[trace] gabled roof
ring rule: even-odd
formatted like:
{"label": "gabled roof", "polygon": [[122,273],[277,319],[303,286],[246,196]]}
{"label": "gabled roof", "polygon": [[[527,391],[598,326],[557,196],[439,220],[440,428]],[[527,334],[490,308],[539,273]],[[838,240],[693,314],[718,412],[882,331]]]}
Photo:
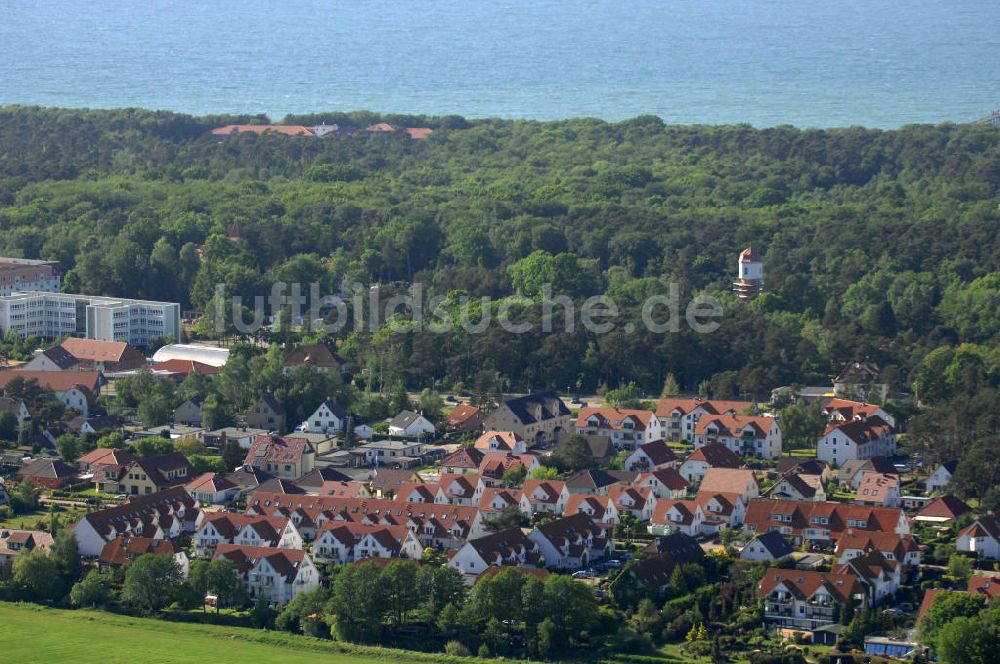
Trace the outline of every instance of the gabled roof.
{"label": "gabled roof", "polygon": [[919,551],[919,547],[912,534],[900,535],[894,532],[857,530],[853,529],[848,529],[838,538],[835,550],[835,557],[840,558],[847,550],[858,550],[863,551],[874,550],[884,553],[892,553],[897,560],[903,561],[907,553],[914,553]]}
{"label": "gabled roof", "polygon": [[299,463],[304,455],[313,454],[313,448],[307,439],[290,436],[283,437],[275,436],[257,436],[251,446],[244,461],[245,465],[263,466],[268,463],[291,464]]}
{"label": "gabled roof", "polygon": [[180,483],[174,478],[167,478],[168,472],[186,468],[185,478],[190,477],[194,471],[193,467],[184,455],[178,452],[168,453],[168,454],[136,458],[134,463],[142,469],[150,480],[158,487],[168,487]]}
{"label": "gabled roof", "polygon": [[598,520],[602,519],[608,511],[612,502],[610,496],[594,496],[583,494],[571,494],[568,499],[564,508],[564,515],[569,516],[584,513],[588,513],[594,519]]}
{"label": "gabled roof", "polygon": [[497,559],[506,560],[518,554],[523,555],[536,549],[537,545],[527,537],[520,528],[510,528],[481,537],[468,540],[468,545],[474,549],[487,564],[491,564]]}
{"label": "gabled roof", "polygon": [[445,419],[446,426],[453,427],[460,427],[470,420],[482,415],[482,411],[477,407],[466,404],[461,404],[452,410]]}
{"label": "gabled roof", "polygon": [[707,471],[699,486],[699,492],[714,492],[742,494],[752,487],[759,487],[754,471],[747,469],[721,468],[710,467]]}
{"label": "gabled roof", "polygon": [[980,517],[974,522],[960,532],[959,536],[979,537],[988,536],[993,539],[1000,541],[1000,515],[987,514]]}
{"label": "gabled roof", "polygon": [[63,340],[60,345],[65,351],[78,360],[84,360],[92,362],[107,362],[116,363],[121,362],[125,354],[129,348],[129,344],[123,341],[112,341],[71,337]]}
{"label": "gabled roof", "polygon": [[147,495],[134,497],[124,504],[86,514],[82,519],[91,525],[95,531],[104,535],[109,534],[115,530],[116,524],[127,523],[134,519],[148,520],[152,515],[159,515],[164,508],[168,508],[175,513],[184,508],[186,520],[195,521],[198,512],[195,508],[198,502],[181,486],[176,486]]}
{"label": "gabled roof", "polygon": [[665,441],[659,440],[638,445],[638,448],[650,459],[654,466],[673,462],[679,460],[675,453]]}
{"label": "gabled roof", "polygon": [[774,417],[764,416],[720,415],[707,415],[700,418],[696,424],[694,433],[700,435],[711,434],[710,428],[716,429],[719,436],[736,437],[748,430],[752,430],[755,437],[765,437],[774,425],[775,421]]}
{"label": "gabled roof", "polygon": [[339,471],[329,467],[318,467],[295,480],[294,483],[300,487],[307,489],[318,489],[328,482],[346,482],[354,480],[351,477]]}
{"label": "gabled roof", "polygon": [[390,420],[390,427],[402,429],[405,429],[419,418],[423,416],[420,413],[408,410],[403,410]]}
{"label": "gabled roof", "polygon": [[374,470],[370,483],[372,488],[383,492],[397,492],[402,484],[406,482],[416,481],[420,481],[415,472],[411,470],[400,470],[381,467]]}
{"label": "gabled roof", "polygon": [[[479,436],[475,442],[474,447],[481,450],[515,451],[518,443],[523,443],[523,438],[514,432],[510,431],[502,431],[490,430]],[[494,442],[497,447],[490,447]]]}
{"label": "gabled roof", "polygon": [[657,417],[668,417],[676,410],[683,414],[687,414],[699,408],[709,414],[718,415],[729,413],[738,414],[754,406],[753,402],[724,400],[710,400],[692,397],[667,397],[659,399],[656,411]]}
{"label": "gabled roof", "polygon": [[953,519],[972,510],[971,507],[955,496],[949,494],[940,497],[927,505],[917,513],[916,517],[934,518]]}
{"label": "gabled roof", "polygon": [[834,379],[834,383],[867,384],[877,383],[880,379],[880,370],[877,363],[868,361],[848,363]]}
{"label": "gabled roof", "polygon": [[262,560],[266,560],[277,573],[284,577],[286,582],[292,582],[298,574],[298,570],[305,559],[305,551],[298,549],[289,549],[274,547],[243,546],[231,544],[219,544],[215,550],[213,560],[224,557],[232,561],[237,570],[245,574],[258,566]]}
{"label": "gabled roof", "polygon": [[[903,514],[901,509],[833,502],[787,500],[773,499],[752,499],[748,505],[744,519],[744,523],[757,532],[765,532],[778,525],[791,529],[793,535],[800,535],[805,527],[821,528],[829,532],[832,538],[837,539],[845,532],[852,529],[858,531],[895,533]],[[772,519],[775,514],[790,516],[791,521],[776,522]],[[813,524],[814,517],[820,521]]]}
{"label": "gabled roof", "polygon": [[855,596],[864,594],[864,590],[857,577],[852,574],[840,574],[809,571],[769,568],[758,585],[758,596],[765,597],[779,586],[783,586],[795,597],[800,600],[806,600],[821,590],[825,590],[834,600],[841,604],[849,603]]}
{"label": "gabled roof", "polygon": [[339,419],[343,419],[346,418],[347,414],[346,410],[340,406],[331,399],[327,397],[317,409],[324,406],[335,416]]}
{"label": "gabled roof", "polygon": [[136,458],[134,454],[126,450],[110,448],[97,448],[80,457],[77,461],[78,464],[87,465],[126,465],[133,462]]}
{"label": "gabled roof", "polygon": [[236,488],[236,485],[226,479],[224,475],[212,472],[207,472],[200,475],[184,486],[188,491],[203,492],[218,492]]}
{"label": "gabled roof", "polygon": [[485,455],[483,451],[471,446],[470,448],[462,448],[442,458],[440,464],[443,467],[472,468],[478,468],[482,462]]}
{"label": "gabled roof", "polygon": [[257,404],[261,405],[265,407],[276,415],[285,415],[285,409],[275,397],[273,393],[266,392],[258,399]]}
{"label": "gabled roof", "polygon": [[776,561],[792,554],[794,550],[790,543],[783,537],[779,531],[769,531],[758,535],[751,540],[747,546],[755,542],[763,546]]}
{"label": "gabled roof", "polygon": [[[695,514],[701,509],[695,500],[672,499],[674,500],[658,500],[654,508],[653,514],[650,521],[655,524],[676,523],[680,523],[683,525],[690,525],[694,523]],[[675,511],[681,518],[679,522],[667,519],[667,515],[671,510]]]}
{"label": "gabled roof", "polygon": [[283,366],[291,367],[305,364],[321,368],[335,369],[343,366],[344,362],[324,344],[314,344],[310,345],[299,345],[287,353],[283,361]]}
{"label": "gabled roof", "polygon": [[987,598],[988,602],[1000,597],[1000,576],[974,576],[970,578],[967,588],[967,592],[971,594],[981,595]]}
{"label": "gabled roof", "polygon": [[601,470],[589,469],[591,470],[581,470],[569,477],[565,482],[566,486],[572,489],[580,489],[597,490],[618,483],[618,479],[606,472]]}
{"label": "gabled roof", "polygon": [[[522,492],[529,502],[533,504],[548,504],[553,505],[557,503],[565,487],[565,483],[558,480],[550,480],[528,479],[523,483]],[[544,497],[540,496],[544,493]]]}
{"label": "gabled roof", "polygon": [[[522,424],[529,424],[541,421],[545,421],[557,417],[570,415],[570,411],[554,391],[545,391],[505,400],[503,403],[509,408]],[[538,416],[536,418],[536,408]]]}
{"label": "gabled roof", "polygon": [[272,477],[259,485],[255,491],[270,492],[277,492],[292,495],[297,495],[306,494],[307,491],[290,480],[274,477]]}
{"label": "gabled roof", "polygon": [[76,469],[66,464],[58,459],[37,459],[32,462],[18,471],[18,475],[22,477],[44,479],[60,479],[72,476],[76,474]]}
{"label": "gabled roof", "polygon": [[688,486],[688,482],[680,473],[676,468],[666,468],[641,474],[636,481],[641,484],[651,478],[655,479],[672,491],[677,491],[686,490]]}
{"label": "gabled roof", "polygon": [[866,472],[863,475],[857,491],[855,495],[855,500],[862,502],[870,502],[880,504],[884,504],[886,499],[890,494],[890,490],[894,488],[898,491],[899,485],[899,480],[897,476],[873,472]]}
{"label": "gabled roof", "polygon": [[82,387],[94,394],[105,381],[103,374],[99,371],[41,371],[5,370],[0,372],[0,389],[5,389],[12,380],[20,378],[25,381],[36,380],[44,390],[55,392],[65,392],[74,387]]}
{"label": "gabled roof", "polygon": [[877,416],[872,416],[862,420],[854,420],[843,422],[832,422],[825,431],[823,435],[827,435],[835,431],[840,433],[858,445],[862,445],[873,441],[877,441],[880,437],[893,433],[893,427]]}
{"label": "gabled roof", "polygon": [[687,461],[703,461],[707,463],[709,467],[716,468],[740,468],[743,464],[742,460],[726,446],[721,443],[709,443],[704,446],[697,449],[688,457]]}
{"label": "gabled roof", "polygon": [[264,483],[273,478],[273,475],[253,466],[242,466],[224,476],[227,480],[240,487],[243,491],[254,490]]}
{"label": "gabled roof", "polygon": [[58,345],[42,351],[41,354],[62,370],[67,370],[79,364],[79,360],[71,353],[66,349]]}
{"label": "gabled roof", "polygon": [[777,460],[776,471],[779,475],[785,475],[793,472],[800,474],[820,475],[829,468],[829,463],[815,459],[796,457],[783,456]]}
{"label": "gabled roof", "polygon": [[646,430],[654,414],[649,411],[634,409],[623,409],[612,407],[586,407],[581,410],[574,425],[578,428],[584,428],[589,426],[592,418],[597,421],[597,426],[603,429],[622,430],[626,428],[625,424],[631,422],[633,430]]}
{"label": "gabled roof", "polygon": [[116,567],[126,566],[138,557],[145,554],[164,555],[174,555],[180,551],[179,547],[171,541],[166,539],[157,539],[146,537],[137,537],[119,536],[105,544],[98,558],[100,563]]}

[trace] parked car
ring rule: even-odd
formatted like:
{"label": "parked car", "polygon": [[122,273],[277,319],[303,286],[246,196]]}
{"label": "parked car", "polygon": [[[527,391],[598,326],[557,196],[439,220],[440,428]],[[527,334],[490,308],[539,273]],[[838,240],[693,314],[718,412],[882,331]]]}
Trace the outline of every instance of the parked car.
{"label": "parked car", "polygon": [[616,559],[612,559],[607,561],[606,561],[605,565],[609,568],[617,569],[623,567],[623,563],[622,560]]}
{"label": "parked car", "polygon": [[591,574],[589,570],[581,570],[573,573],[571,576],[577,579],[590,578]]}

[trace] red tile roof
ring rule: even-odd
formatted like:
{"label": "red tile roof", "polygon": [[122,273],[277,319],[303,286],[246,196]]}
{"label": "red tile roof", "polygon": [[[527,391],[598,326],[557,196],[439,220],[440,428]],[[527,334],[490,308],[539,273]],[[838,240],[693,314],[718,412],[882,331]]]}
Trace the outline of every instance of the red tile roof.
{"label": "red tile roof", "polygon": [[743,464],[742,460],[726,446],[721,443],[709,443],[704,446],[695,450],[688,458],[688,460],[699,461],[706,461],[709,467],[722,468],[740,468]]}
{"label": "red tile roof", "polygon": [[653,416],[652,412],[643,410],[631,409],[622,409],[611,407],[587,407],[580,410],[575,424],[576,428],[585,428],[589,426],[588,420],[593,417],[598,420],[597,427],[614,430],[623,430],[625,421],[632,421],[635,430],[645,430]]}
{"label": "red tile roof", "polygon": [[26,381],[35,380],[44,390],[56,392],[64,392],[76,386],[85,388],[95,395],[98,388],[105,383],[103,374],[99,371],[29,371],[8,370],[0,372],[0,389],[5,389],[10,382],[18,377]]}

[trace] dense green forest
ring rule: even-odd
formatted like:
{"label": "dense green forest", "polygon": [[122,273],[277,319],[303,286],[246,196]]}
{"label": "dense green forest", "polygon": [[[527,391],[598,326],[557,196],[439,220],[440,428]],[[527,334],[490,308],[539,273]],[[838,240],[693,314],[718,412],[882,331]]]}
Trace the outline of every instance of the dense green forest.
{"label": "dense green forest", "polygon": [[[363,126],[378,120],[436,129],[426,140],[366,132],[324,139],[270,135],[211,139],[209,129],[232,122],[266,122],[262,117],[197,117],[139,110],[97,111],[7,107],[0,110],[0,254],[63,261],[65,290],[181,301],[184,308],[209,309],[216,282],[243,296],[266,295],[273,280],[320,282],[326,292],[345,282],[422,282],[430,295],[533,296],[538,274],[552,281],[556,292],[581,297],[607,292],[621,305],[623,320],[637,320],[642,299],[678,283],[684,300],[698,293],[715,294],[725,305],[722,327],[712,334],[613,331],[599,336],[589,332],[508,334],[493,326],[484,334],[383,334],[345,329],[337,341],[356,375],[376,361],[384,384],[471,386],[488,371],[507,389],[553,388],[586,391],[634,380],[647,393],[658,393],[669,371],[685,390],[707,389],[715,396],[766,396],[771,388],[790,383],[825,383],[845,361],[868,357],[880,363],[893,387],[939,403],[1000,382],[1000,233],[1000,132],[989,126],[911,126],[896,130],[667,126],[652,116],[614,124],[592,119],[546,122],[335,114],[285,118],[286,122]],[[768,293],[748,304],[728,294],[738,251],[749,244],[764,255]],[[242,245],[224,237],[235,220],[246,230]]]}

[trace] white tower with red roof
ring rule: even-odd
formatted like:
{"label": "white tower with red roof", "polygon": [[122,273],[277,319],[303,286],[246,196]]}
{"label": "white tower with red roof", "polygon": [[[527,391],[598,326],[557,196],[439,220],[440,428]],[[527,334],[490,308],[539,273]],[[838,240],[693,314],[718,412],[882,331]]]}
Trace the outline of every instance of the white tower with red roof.
{"label": "white tower with red roof", "polygon": [[738,278],[733,284],[733,291],[742,299],[752,299],[764,291],[764,268],[762,256],[749,246],[738,255]]}

